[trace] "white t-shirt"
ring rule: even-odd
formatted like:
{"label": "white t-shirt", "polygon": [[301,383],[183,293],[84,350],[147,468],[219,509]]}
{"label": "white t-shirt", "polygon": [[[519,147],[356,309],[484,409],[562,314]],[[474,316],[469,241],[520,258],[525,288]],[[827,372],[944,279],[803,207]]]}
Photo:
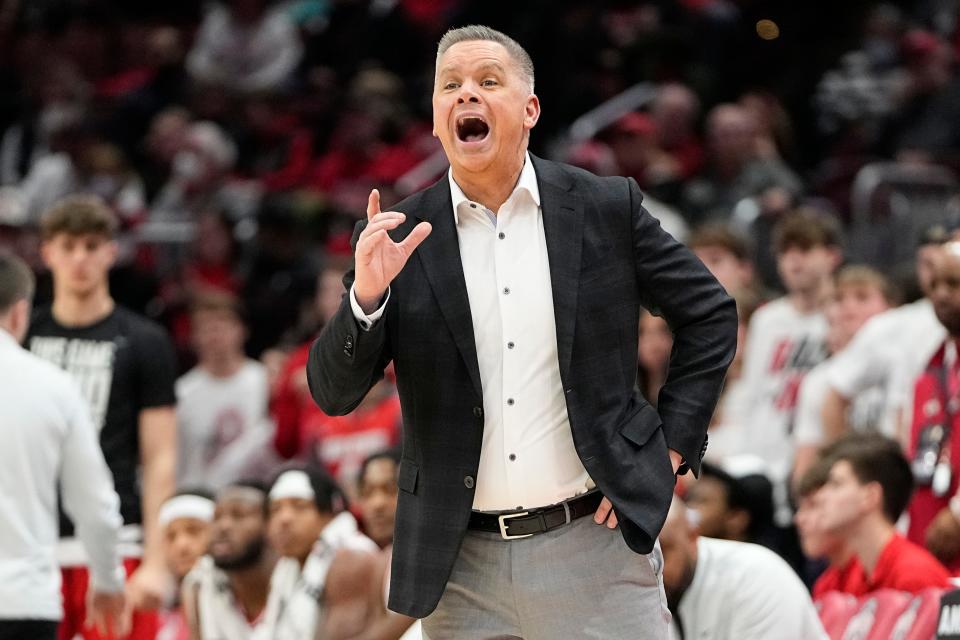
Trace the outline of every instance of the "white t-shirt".
{"label": "white t-shirt", "polygon": [[745,345],[743,374],[739,384],[745,390],[739,406],[739,415],[727,416],[727,420],[740,424],[743,435],[742,448],[738,453],[751,453],[762,457],[768,462],[773,481],[780,481],[787,477],[793,461],[793,430],[797,397],[800,385],[806,373],[826,358],[825,340],[827,329],[826,319],[821,312],[801,313],[784,297],[764,306],[755,313],[750,323]]}
{"label": "white t-shirt", "polygon": [[176,382],[179,453],[178,482],[181,486],[200,486],[215,490],[249,473],[251,468],[257,465],[259,457],[270,451],[269,443],[272,433],[267,415],[268,403],[268,383],[264,367],[256,361],[248,360],[236,374],[227,378],[216,378],[200,367],[194,368]]}
{"label": "white t-shirt", "polygon": [[829,385],[846,398],[852,398],[872,388],[880,389],[885,399],[884,423],[892,425],[896,434],[899,415],[911,416],[914,383],[947,336],[946,330],[937,319],[929,300],[923,299],[877,315],[868,321],[844,350],[832,359],[827,377]]}
{"label": "white t-shirt", "polygon": [[[829,388],[829,372],[834,360],[834,356],[811,370],[803,379],[800,388],[795,419],[794,435],[795,443],[799,446],[816,446],[822,444],[825,439],[822,416],[822,411]],[[897,436],[896,424],[886,410],[886,399],[882,389],[874,386],[856,394],[848,411],[848,421],[854,431],[862,433],[878,433],[888,437]]]}
{"label": "white t-shirt", "polygon": [[[682,624],[685,639],[708,640],[807,640],[827,638],[807,590],[791,568],[775,553],[759,545],[700,537],[697,543],[698,557],[694,578],[680,602],[674,625]],[[677,629],[673,628],[674,638],[680,638]]]}

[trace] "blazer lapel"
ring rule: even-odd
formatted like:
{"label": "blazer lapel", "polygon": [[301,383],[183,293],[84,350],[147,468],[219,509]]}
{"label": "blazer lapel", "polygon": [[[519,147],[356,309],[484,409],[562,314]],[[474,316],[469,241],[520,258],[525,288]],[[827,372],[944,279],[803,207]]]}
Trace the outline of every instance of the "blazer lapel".
{"label": "blazer lapel", "polygon": [[477,394],[482,397],[482,389],[471,313],[459,248],[448,181],[445,173],[443,178],[427,190],[422,201],[423,211],[410,212],[415,216],[430,222],[432,226],[432,233],[414,252],[419,258],[448,327],[466,365]]}
{"label": "blazer lapel", "polygon": [[555,164],[541,160],[530,154],[536,169],[551,279],[557,339],[559,366],[562,380],[569,380],[569,369],[571,360],[577,310],[583,226],[583,203],[572,189],[572,180]]}

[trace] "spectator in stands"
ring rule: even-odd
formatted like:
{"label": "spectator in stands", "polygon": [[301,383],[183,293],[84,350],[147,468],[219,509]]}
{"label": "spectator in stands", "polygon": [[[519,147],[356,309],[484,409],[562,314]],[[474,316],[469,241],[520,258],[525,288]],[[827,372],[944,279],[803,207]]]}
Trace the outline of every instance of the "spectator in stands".
{"label": "spectator in stands", "polygon": [[[26,343],[32,352],[66,370],[79,383],[93,416],[94,423],[121,502],[125,539],[133,544],[124,549],[125,566],[131,574],[127,589],[136,611],[132,634],[133,639],[152,637],[158,621],[154,611],[161,603],[169,580],[157,517],[161,503],[174,492],[176,467],[175,356],[164,329],[115,303],[110,293],[108,275],[118,250],[114,240],[117,223],[114,215],[100,199],[89,196],[76,196],[62,200],[42,219],[43,257],[53,276],[54,294],[52,306],[37,311]],[[62,530],[63,585],[65,612],[60,638],[72,638],[83,627],[87,578],[86,557],[69,551],[72,528],[68,523]]]}
{"label": "spectator in stands", "polygon": [[779,192],[778,201],[784,196],[789,200],[799,195],[802,189],[801,181],[787,166],[777,159],[760,158],[757,145],[758,125],[751,111],[734,104],[723,104],[714,108],[708,116],[707,131],[709,153],[704,173],[686,185],[684,192],[685,213],[689,221],[694,224],[716,219],[728,220],[739,202],[747,198],[758,198],[760,211],[768,207],[766,199],[773,196],[774,191]]}
{"label": "spectator in stands", "polygon": [[794,423],[797,392],[805,374],[827,357],[825,343],[827,328],[823,312],[832,284],[831,275],[841,260],[839,230],[834,220],[806,211],[798,211],[782,220],[775,233],[779,271],[787,289],[786,295],[758,309],[752,316],[746,341],[742,376],[737,383],[745,389],[742,400],[726,420],[743,431],[742,452],[755,454],[767,460],[777,493],[778,525],[785,526],[789,520],[784,508],[786,501],[783,491],[793,460],[793,442],[790,434]]}
{"label": "spectator in stands", "polygon": [[787,564],[773,552],[758,545],[699,536],[682,502],[675,497],[660,537],[663,553],[663,582],[668,604],[674,616],[674,637],[698,638],[708,636],[749,640],[762,640],[787,635],[798,640],[821,639],[826,637],[806,589]]}
{"label": "spectator in stands", "polygon": [[209,638],[229,638],[233,640],[249,640],[262,625],[276,556],[267,544],[267,497],[265,488],[261,483],[242,481],[227,486],[217,494],[211,532],[209,555],[204,556],[183,582],[181,601],[191,633],[190,640],[205,640]]}
{"label": "spectator in stands", "polygon": [[645,398],[656,407],[658,401],[659,391],[666,381],[673,342],[673,335],[670,328],[662,317],[653,315],[648,310],[642,310],[639,326],[638,355],[639,366],[638,375],[640,387]]}
{"label": "spectator in stands", "polygon": [[394,448],[380,451],[372,454],[366,458],[360,468],[357,481],[358,493],[358,506],[364,531],[382,550],[392,545],[398,493],[398,484],[397,480],[401,461],[399,449]]}
{"label": "spectator in stands", "polygon": [[886,588],[916,593],[930,587],[949,587],[949,574],[940,562],[922,547],[908,540],[896,531],[894,525],[908,504],[913,488],[913,479],[910,466],[897,442],[880,436],[851,435],[829,458],[831,462],[828,478],[818,496],[822,501],[822,527],[827,533],[839,536],[860,561],[866,575],[868,592]]}
{"label": "spectator in stands", "polygon": [[249,93],[278,91],[290,81],[303,53],[303,48],[296,28],[286,4],[263,0],[233,0],[213,6],[204,18],[195,42],[187,58],[187,69],[197,83],[221,87],[234,92]]}
{"label": "spectator in stands", "polygon": [[695,129],[700,113],[699,99],[689,87],[679,83],[667,83],[659,86],[651,106],[650,115],[657,129],[660,148],[672,157],[675,163],[673,166],[662,166],[662,173],[658,173],[658,182],[689,179],[698,173],[703,163],[704,154],[702,144],[698,138]]}
{"label": "spectator in stands", "polygon": [[143,143],[143,159],[140,168],[149,200],[152,201],[169,179],[177,152],[185,145],[185,140],[191,121],[191,113],[181,107],[171,107],[154,115]]}
{"label": "spectator in stands", "polygon": [[697,528],[699,534],[707,537],[753,543],[770,546],[772,541],[770,535],[773,515],[772,486],[769,480],[759,471],[736,476],[721,467],[705,462],[698,480],[688,485],[686,500],[687,507],[697,514]]}
{"label": "spectator in stands", "polygon": [[754,286],[754,274],[749,245],[746,239],[727,226],[715,223],[701,226],[695,229],[686,244],[708,268],[730,295],[735,296],[752,290]]}
{"label": "spectator in stands", "polygon": [[213,122],[203,121],[191,124],[183,136],[181,144],[172,160],[170,177],[151,204],[151,220],[178,221],[191,221],[202,210],[226,208],[228,203],[224,195],[225,179],[234,166],[237,152],[235,144],[223,130]]}
{"label": "spectator in stands", "polygon": [[798,505],[794,518],[802,550],[807,559],[815,561],[824,560],[828,565],[818,576],[807,574],[811,578],[816,577],[812,591],[814,601],[831,591],[838,591],[860,597],[868,592],[867,581],[860,561],[840,535],[825,530],[823,524],[825,514],[821,490],[828,480],[833,461],[828,449],[806,469],[797,484],[796,493]]}
{"label": "spectator in stands", "polygon": [[246,357],[243,348],[247,333],[242,310],[238,301],[229,295],[208,294],[196,299],[192,308],[193,343],[198,357],[198,364],[178,380],[176,385],[179,434],[178,480],[181,485],[210,487],[215,490],[239,479],[264,475],[263,465],[272,434],[268,418],[268,390],[265,368],[258,362]]}
{"label": "spectator in stands", "polygon": [[273,573],[264,624],[275,638],[354,637],[392,616],[386,610],[383,595],[383,558],[374,542],[359,532],[356,520],[348,510],[345,497],[330,477],[321,471],[307,467],[290,469],[279,473],[270,490],[270,540],[281,556]]}
{"label": "spectator in stands", "polygon": [[960,571],[960,484],[958,478],[960,467],[960,414],[956,407],[958,383],[960,379],[956,346],[960,333],[960,242],[950,241],[943,246],[935,261],[929,296],[936,315],[948,334],[915,382],[912,419],[908,450],[917,487],[909,508],[910,522],[908,537],[912,542],[926,545],[956,576]]}
{"label": "spectator in stands", "polygon": [[913,386],[947,336],[946,330],[937,317],[929,297],[935,262],[943,244],[949,239],[951,231],[947,225],[937,224],[924,230],[920,237],[916,258],[917,281],[925,297],[917,301],[877,315],[866,323],[846,348],[832,359],[827,377],[830,388],[823,400],[822,418],[827,441],[838,438],[850,429],[847,421],[854,399],[876,388],[883,394],[885,404],[884,413],[878,424],[891,424],[899,439],[903,439],[904,425],[912,414]]}
{"label": "spectator in stands", "polygon": [[211,495],[203,490],[180,490],[162,505],[158,518],[164,535],[167,564],[176,582],[176,590],[172,599],[167,603],[162,614],[157,636],[157,640],[189,640],[189,627],[180,606],[179,597],[182,582],[197,563],[208,552],[211,525],[215,506]]}
{"label": "spectator in stands", "polygon": [[[829,389],[828,375],[835,356],[845,348],[864,324],[872,317],[885,311],[895,304],[894,293],[888,280],[880,273],[868,267],[856,265],[845,267],[836,275],[833,294],[825,314],[828,322],[827,347],[832,356],[815,367],[805,376],[800,386],[794,431],[796,450],[794,465],[794,478],[798,479],[815,458],[819,447],[826,441],[822,418],[823,401]],[[861,432],[876,429],[888,437],[898,436],[895,425],[882,422],[884,411],[884,399],[880,390],[876,389],[857,397],[850,409],[852,413],[847,421],[855,431]]]}

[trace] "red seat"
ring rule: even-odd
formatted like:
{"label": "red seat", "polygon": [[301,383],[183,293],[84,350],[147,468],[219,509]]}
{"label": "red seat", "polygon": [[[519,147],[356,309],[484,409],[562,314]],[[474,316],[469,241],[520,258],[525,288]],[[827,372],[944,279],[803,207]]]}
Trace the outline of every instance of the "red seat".
{"label": "red seat", "polygon": [[840,640],[849,620],[856,612],[859,607],[859,603],[856,597],[839,591],[831,591],[818,598],[816,602],[819,617],[824,628],[832,640]]}
{"label": "red seat", "polygon": [[942,595],[947,591],[939,588],[930,588],[916,595],[914,599],[903,613],[894,628],[895,634],[902,630],[904,635],[897,636],[905,640],[930,640],[935,637],[936,633]]}
{"label": "red seat", "polygon": [[913,594],[899,591],[884,589],[866,595],[861,598],[861,608],[848,625],[848,631],[860,615],[861,611],[866,612],[867,608],[872,607],[872,624],[869,628],[869,634],[865,636],[867,640],[889,640],[894,627],[901,616],[914,598]]}

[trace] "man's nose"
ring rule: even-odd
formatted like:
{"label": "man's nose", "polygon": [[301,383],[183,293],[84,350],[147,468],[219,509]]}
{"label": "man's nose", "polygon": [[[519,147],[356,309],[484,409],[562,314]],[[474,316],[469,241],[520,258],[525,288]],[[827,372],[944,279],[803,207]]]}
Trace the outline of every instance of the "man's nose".
{"label": "man's nose", "polygon": [[473,103],[480,103],[479,96],[474,90],[472,86],[465,83],[465,84],[461,86],[461,90],[458,99],[458,104],[463,104],[468,102]]}

